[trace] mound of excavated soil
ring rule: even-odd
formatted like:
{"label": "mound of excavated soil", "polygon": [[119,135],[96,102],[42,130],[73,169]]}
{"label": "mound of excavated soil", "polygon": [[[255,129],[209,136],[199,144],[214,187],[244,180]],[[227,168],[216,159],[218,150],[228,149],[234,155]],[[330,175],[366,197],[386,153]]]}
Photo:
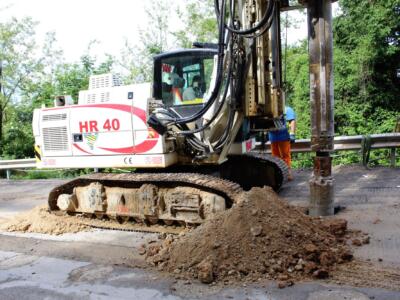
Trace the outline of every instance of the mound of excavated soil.
{"label": "mound of excavated soil", "polygon": [[242,200],[231,209],[221,213],[192,231],[176,238],[169,236],[162,243],[150,245],[147,249],[146,256],[147,260],[161,269],[188,278],[196,278],[205,283],[210,283],[214,281],[234,282],[239,280],[254,281],[265,278],[280,280],[283,286],[291,284],[291,280],[296,280],[309,277],[320,278],[328,277],[330,272],[336,265],[352,259],[351,251],[346,245],[343,236],[346,230],[347,221],[334,219],[323,223],[320,219],[308,217],[299,210],[289,205],[281,199],[269,188],[253,188],[250,192],[244,193]]}
{"label": "mound of excavated soil", "polygon": [[36,207],[29,211],[16,216],[12,219],[0,224],[0,230],[12,232],[31,232],[57,235],[65,233],[74,233],[82,231],[89,230],[89,226],[85,225],[78,221],[74,217],[62,216],[57,216],[49,213],[46,205]]}

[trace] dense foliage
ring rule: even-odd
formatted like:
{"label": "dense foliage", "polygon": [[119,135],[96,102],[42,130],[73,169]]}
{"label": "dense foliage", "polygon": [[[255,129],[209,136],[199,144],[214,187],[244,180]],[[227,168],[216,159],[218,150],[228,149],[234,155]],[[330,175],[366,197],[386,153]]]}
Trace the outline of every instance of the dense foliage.
{"label": "dense foliage", "polygon": [[[337,135],[350,135],[392,132],[395,126],[395,120],[399,116],[400,106],[400,83],[396,75],[396,69],[400,68],[400,0],[382,1],[350,1],[344,0],[340,2],[342,14],[334,20],[334,34],[335,130]],[[307,43],[302,43],[301,45],[288,49],[287,64],[287,87],[288,101],[299,114],[298,127],[298,136],[304,138],[309,137],[309,131],[310,120],[309,116],[308,65]]]}
{"label": "dense foliage", "polygon": [[[358,1],[340,0],[341,14],[334,19],[334,65],[335,129],[336,135],[354,135],[393,132],[396,123],[396,119],[400,117],[400,81],[396,76],[396,69],[400,69],[400,0],[382,1]],[[300,45],[287,49],[287,67],[286,82],[288,101],[299,114],[297,137],[302,138],[310,138],[310,125],[308,79],[308,50],[306,41]],[[360,161],[359,155],[352,153],[339,153],[335,158],[335,163],[348,163]],[[296,155],[295,166],[309,166],[311,163],[309,155]],[[387,151],[382,150],[374,153],[371,158],[379,161],[379,157],[388,155]]]}
{"label": "dense foliage", "polygon": [[173,33],[176,38],[179,45],[184,48],[191,48],[194,41],[195,42],[204,42],[213,43],[217,42],[217,24],[214,12],[214,1],[212,0],[201,1],[195,0],[188,0],[184,11],[179,13],[180,17],[184,20],[184,28]]}
{"label": "dense foliage", "polygon": [[400,67],[400,0],[374,1],[356,1],[342,0],[341,5],[343,14],[336,19],[334,24],[335,40],[335,75],[336,81],[335,92],[337,104],[336,121],[337,131],[343,134],[352,134],[393,131],[396,117],[400,110],[400,83],[396,75],[396,69]]}
{"label": "dense foliage", "polygon": [[[50,63],[51,59],[46,55],[54,40],[51,36],[47,39],[40,55],[37,50],[37,44],[34,38],[35,33],[34,29],[37,24],[29,18],[18,20],[13,18],[7,22],[0,23],[0,152],[1,154],[9,136],[14,136],[14,133],[8,134],[7,127],[13,132],[19,127],[15,118],[20,116],[22,120],[26,119],[25,108],[20,112],[16,112],[16,107],[20,102],[20,97],[23,92],[28,89],[34,81],[40,78],[44,71],[45,65]],[[19,148],[16,152],[22,152]]]}

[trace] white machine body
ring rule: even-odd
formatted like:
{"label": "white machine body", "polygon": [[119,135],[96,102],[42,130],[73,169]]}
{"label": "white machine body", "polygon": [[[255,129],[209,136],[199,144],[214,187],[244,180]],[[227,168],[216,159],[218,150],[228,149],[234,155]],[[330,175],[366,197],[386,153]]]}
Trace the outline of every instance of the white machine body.
{"label": "white machine body", "polygon": [[[178,162],[178,156],[175,150],[175,143],[171,140],[167,140],[147,125],[146,121],[148,116],[148,101],[151,97],[151,83],[127,85],[121,85],[120,81],[117,76],[110,74],[91,76],[88,90],[80,91],[78,104],[74,105],[69,96],[57,96],[54,102],[55,107],[35,109],[33,116],[33,131],[35,139],[35,150],[38,168],[125,168],[129,167],[142,168],[165,168]],[[232,152],[239,154],[247,152],[254,148],[256,142],[252,139],[232,147]]]}
{"label": "white machine body", "polygon": [[38,109],[34,110],[33,127],[38,168],[95,168],[122,167],[163,168],[175,163],[177,159],[172,142],[166,142],[164,138],[146,125],[148,100],[151,96],[151,83],[121,86],[115,75],[107,74],[90,77],[89,91],[80,91],[78,105],[69,105],[68,101],[55,102],[56,107]]}

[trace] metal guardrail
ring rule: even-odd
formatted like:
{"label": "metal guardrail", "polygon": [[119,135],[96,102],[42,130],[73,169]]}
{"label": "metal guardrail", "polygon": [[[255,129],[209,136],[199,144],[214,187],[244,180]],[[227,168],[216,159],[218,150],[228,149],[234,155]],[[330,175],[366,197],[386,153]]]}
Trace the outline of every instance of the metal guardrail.
{"label": "metal guardrail", "polygon": [[[334,142],[334,151],[358,150],[362,150],[366,140],[368,140],[368,145],[367,154],[363,153],[363,163],[365,166],[368,162],[370,149],[390,149],[390,166],[395,168],[396,164],[396,148],[400,148],[400,133],[388,133],[365,135],[345,136],[341,136],[335,137]],[[312,152],[311,145],[311,140],[307,139],[298,140],[293,144],[291,145],[291,149],[292,153],[305,153]],[[267,153],[271,153],[270,142],[266,143],[266,147],[263,151]],[[261,150],[262,144],[258,142],[256,145],[256,150]],[[365,159],[365,155],[369,155],[366,161]]]}
{"label": "metal guardrail", "polygon": [[10,179],[12,169],[18,169],[35,168],[36,166],[36,159],[32,158],[34,159],[28,159],[8,160],[0,160],[0,170],[6,170],[6,173],[7,179]]}
{"label": "metal guardrail", "polygon": [[[400,148],[400,133],[388,133],[384,134],[375,134],[369,135],[371,142],[371,149],[398,148]],[[357,150],[361,150],[363,138],[368,136],[356,135],[358,136],[340,136],[334,138],[334,151]],[[310,139],[295,140],[297,141],[291,146],[291,151],[294,153],[303,153],[312,152],[311,147],[311,143]],[[256,149],[260,149],[262,145],[259,141],[256,145]],[[270,153],[269,141],[265,152]]]}
{"label": "metal guardrail", "polygon": [[[400,148],[400,133],[388,133],[384,134],[375,134],[363,136],[362,135],[352,136],[340,136],[334,138],[334,151],[361,150],[363,149],[363,142],[368,138],[369,143],[367,151],[371,149],[390,149],[390,166],[395,168],[396,164],[396,148]],[[291,153],[307,153],[312,152],[310,139],[302,139],[297,141],[291,145]],[[263,150],[267,153],[271,153],[269,143],[267,143],[267,147]],[[257,142],[256,149],[261,150],[262,144]],[[368,158],[366,161],[363,155],[363,165],[367,166]]]}
{"label": "metal guardrail", "polygon": [[28,159],[8,160],[0,160],[0,170],[5,170],[23,168],[35,168],[36,166],[36,161],[33,157],[33,159]]}
{"label": "metal guardrail", "polygon": [[[400,133],[389,133],[385,134],[374,134],[370,135],[370,149],[391,149],[391,165],[395,167],[396,157],[396,148],[400,148]],[[366,136],[359,135],[357,136],[345,136],[335,137],[334,142],[334,151],[358,150],[362,150],[362,143]],[[36,162],[34,158],[30,159],[8,160],[0,160],[0,170],[7,170],[7,179],[10,179],[10,170],[15,169],[36,168]],[[291,147],[291,151],[294,153],[305,153],[312,152],[310,139],[302,139],[296,141]],[[261,150],[261,142],[256,142],[256,150]],[[264,151],[270,153],[269,141],[267,147]]]}

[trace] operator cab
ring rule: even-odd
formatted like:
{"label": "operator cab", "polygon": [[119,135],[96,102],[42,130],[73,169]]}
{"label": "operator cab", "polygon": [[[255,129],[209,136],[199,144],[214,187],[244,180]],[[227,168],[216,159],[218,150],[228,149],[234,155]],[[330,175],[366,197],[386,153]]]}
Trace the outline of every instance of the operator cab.
{"label": "operator cab", "polygon": [[181,50],[168,52],[160,54],[154,57],[154,70],[153,97],[156,99],[161,99],[166,107],[172,107],[179,115],[184,116],[190,115],[202,108],[206,99],[206,95],[210,87],[211,81],[211,75],[213,71],[214,63],[214,56],[218,54],[216,49],[190,49],[188,50]]}

